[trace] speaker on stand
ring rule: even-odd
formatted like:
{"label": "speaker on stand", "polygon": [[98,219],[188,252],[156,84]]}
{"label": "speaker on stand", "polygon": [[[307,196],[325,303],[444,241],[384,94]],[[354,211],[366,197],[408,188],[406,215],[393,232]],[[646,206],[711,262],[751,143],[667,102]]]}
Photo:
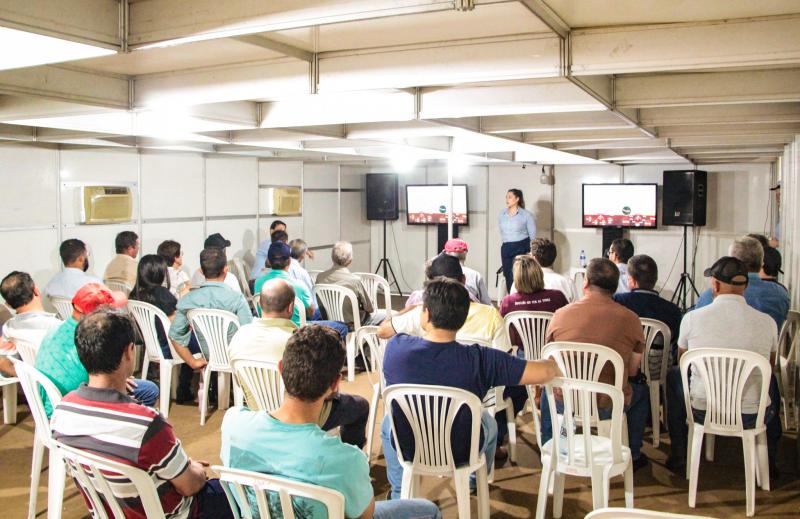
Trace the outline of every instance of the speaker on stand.
{"label": "speaker on stand", "polygon": [[677,303],[681,310],[685,312],[687,308],[686,298],[692,291],[695,295],[699,296],[696,286],[688,271],[687,253],[688,249],[687,236],[688,227],[706,226],[707,192],[707,172],[698,170],[670,170],[663,172],[663,189],[662,220],[665,225],[683,226],[683,271],[671,301]]}
{"label": "speaker on stand", "polygon": [[399,294],[403,295],[402,290],[395,275],[387,254],[387,221],[399,220],[398,174],[366,174],[366,192],[367,220],[374,221],[374,220],[383,221],[383,253],[375,272],[383,271],[383,278],[387,280],[390,286],[396,286]]}

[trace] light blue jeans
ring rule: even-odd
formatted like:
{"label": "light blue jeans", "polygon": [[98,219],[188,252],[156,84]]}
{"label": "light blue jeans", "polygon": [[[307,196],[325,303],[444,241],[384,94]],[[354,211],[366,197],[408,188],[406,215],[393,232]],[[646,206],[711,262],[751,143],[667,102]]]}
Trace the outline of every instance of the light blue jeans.
{"label": "light blue jeans", "polygon": [[[399,461],[397,452],[392,444],[391,437],[391,424],[389,419],[385,416],[381,428],[381,436],[385,459],[387,464],[387,477],[392,488],[391,495],[392,500],[400,499],[402,482],[403,468]],[[485,454],[487,462],[487,473],[490,472],[493,464],[496,447],[497,437],[497,423],[493,416],[484,411],[481,415],[481,423],[484,439],[483,447],[480,452]],[[470,475],[470,484],[472,488],[475,484],[475,474]]]}
{"label": "light blue jeans", "polygon": [[437,506],[430,501],[423,499],[408,499],[404,500],[376,501],[373,515],[373,519],[441,519],[441,514]]}

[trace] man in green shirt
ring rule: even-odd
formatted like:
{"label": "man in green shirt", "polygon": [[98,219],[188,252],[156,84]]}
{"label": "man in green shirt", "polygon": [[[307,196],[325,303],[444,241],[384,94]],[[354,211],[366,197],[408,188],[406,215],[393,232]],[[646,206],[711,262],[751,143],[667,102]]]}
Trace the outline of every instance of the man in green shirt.
{"label": "man in green shirt", "polygon": [[[63,396],[89,381],[88,373],[79,358],[75,344],[75,332],[79,321],[86,315],[103,306],[120,307],[126,304],[127,300],[122,293],[110,291],[105,285],[90,283],[79,289],[72,300],[73,312],[71,317],[57,328],[51,331],[43,340],[37,353],[35,367],[53,382]],[[144,406],[153,407],[159,396],[159,387],[150,381],[130,378],[128,382],[128,390],[132,397]],[[48,418],[52,412],[52,407],[43,389],[40,389]]]}
{"label": "man in green shirt", "polygon": [[[312,295],[305,286],[290,276],[288,272],[291,264],[291,248],[283,241],[277,240],[272,243],[269,248],[267,254],[267,258],[270,266],[269,270],[255,281],[254,288],[254,294],[260,294],[262,286],[268,281],[275,279],[281,279],[286,281],[294,290],[296,296],[302,303],[305,310],[306,318],[310,320],[314,313],[315,309],[315,303]],[[295,306],[291,319],[298,328],[301,323],[300,308]]]}

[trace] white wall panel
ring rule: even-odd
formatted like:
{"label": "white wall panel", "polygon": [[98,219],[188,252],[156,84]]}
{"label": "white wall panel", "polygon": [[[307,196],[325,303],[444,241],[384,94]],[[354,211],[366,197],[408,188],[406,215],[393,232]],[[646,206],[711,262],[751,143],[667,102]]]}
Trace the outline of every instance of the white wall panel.
{"label": "white wall panel", "polygon": [[343,192],[341,195],[341,239],[349,241],[361,241],[370,239],[370,223],[366,218],[365,195],[361,192]]}
{"label": "white wall panel", "polygon": [[227,248],[227,255],[229,260],[235,257],[244,259],[248,263],[253,261],[255,252],[257,247],[255,230],[256,226],[255,218],[250,219],[218,220],[211,219],[206,222],[207,235],[218,233],[222,234],[225,238],[231,242],[231,246]]}
{"label": "white wall panel", "polygon": [[334,164],[310,164],[306,163],[303,168],[303,183],[304,189],[334,189],[338,188],[338,166]]}
{"label": "white wall panel", "polygon": [[49,224],[56,224],[58,219],[57,206],[57,150],[38,148],[27,146],[7,146],[0,155],[0,178],[3,188],[0,192],[0,226],[12,227]]}
{"label": "white wall panel", "polygon": [[203,243],[205,239],[202,222],[173,222],[171,223],[154,223],[144,224],[142,230],[142,254],[155,254],[160,243],[166,240],[173,240],[180,243],[183,256],[184,269],[190,276],[199,266],[199,255],[203,248]]}
{"label": "white wall panel", "polygon": [[338,193],[332,192],[311,192],[304,195],[304,201],[306,208],[304,215],[304,240],[312,247],[332,244],[339,240],[338,207]]}
{"label": "white wall panel", "polygon": [[136,182],[138,171],[138,155],[135,150],[117,149],[73,149],[60,151],[61,181],[102,182]]}
{"label": "white wall panel", "polygon": [[370,265],[370,244],[368,243],[353,244],[353,261],[349,269],[352,272],[373,272],[375,268],[375,265]]}
{"label": "white wall panel", "polygon": [[203,213],[203,157],[198,154],[150,153],[142,152],[141,157],[141,198],[143,219],[179,217],[201,217]]}
{"label": "white wall panel", "polygon": [[259,172],[259,184],[274,185],[289,185],[300,186],[302,182],[303,162],[268,161],[263,160],[258,162]]}
{"label": "white wall panel", "polygon": [[304,265],[307,270],[318,270],[323,271],[329,269],[332,265],[331,254],[332,248],[319,249],[314,251],[315,256],[314,259],[307,258]]}
{"label": "white wall panel", "polygon": [[3,246],[3,252],[0,256],[0,279],[12,271],[17,270],[29,273],[41,290],[53,276],[61,270],[61,263],[58,253],[58,241],[56,229],[38,230],[3,232],[0,236]]}
{"label": "white wall panel", "polygon": [[258,161],[254,158],[206,157],[206,213],[210,216],[237,215],[255,214],[257,210],[258,198],[257,186],[258,182]]}

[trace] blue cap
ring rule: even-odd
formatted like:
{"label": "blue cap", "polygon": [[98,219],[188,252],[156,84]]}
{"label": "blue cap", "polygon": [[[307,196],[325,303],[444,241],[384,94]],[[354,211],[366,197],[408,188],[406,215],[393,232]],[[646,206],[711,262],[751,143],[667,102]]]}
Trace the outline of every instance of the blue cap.
{"label": "blue cap", "polygon": [[291,257],[291,249],[285,242],[281,241],[274,241],[270,246],[268,250],[267,257],[270,264],[276,261],[280,262],[285,261]]}

